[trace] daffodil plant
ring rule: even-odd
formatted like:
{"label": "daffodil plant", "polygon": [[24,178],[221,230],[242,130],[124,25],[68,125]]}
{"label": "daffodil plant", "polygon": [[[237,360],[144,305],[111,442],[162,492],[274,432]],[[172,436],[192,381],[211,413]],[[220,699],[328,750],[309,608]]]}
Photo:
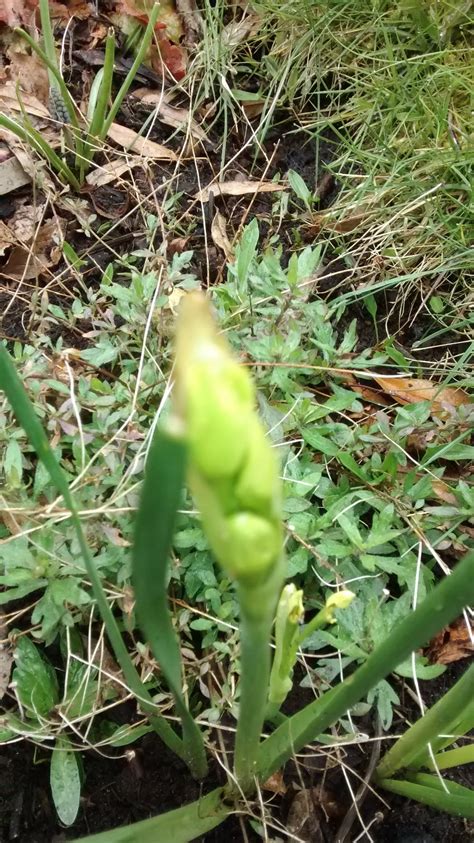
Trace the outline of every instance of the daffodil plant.
{"label": "daffodil plant", "polygon": [[[337,610],[344,610],[353,598],[352,592],[340,591],[328,596],[319,612],[303,626],[303,594],[292,585],[286,585],[278,460],[257,414],[255,386],[248,369],[238,363],[214,322],[206,297],[194,292],[185,298],[177,328],[173,407],[166,422],[157,426],[148,453],[133,550],[133,575],[138,623],[161,669],[162,678],[173,695],[180,728],[176,730],[160,713],[148,688],[142,681],[122,639],[84,535],[78,508],[62,471],[5,347],[0,347],[0,382],[18,419],[61,494],[77,534],[85,565],[112,647],[127,684],[162,740],[185,760],[195,778],[205,778],[207,767],[204,737],[189,696],[181,662],[180,644],[167,601],[168,560],[172,544],[175,515],[182,501],[183,486],[187,482],[199,510],[202,523],[217,562],[234,582],[240,606],[240,679],[233,769],[227,783],[182,808],[140,823],[87,838],[90,843],[163,843],[192,840],[220,824],[233,810],[244,811],[247,798],[294,755],[340,719],[378,683],[474,601],[474,553],[467,554],[450,576],[444,578],[415,610],[396,625],[388,636],[350,676],[289,718],[279,711],[292,686],[292,675],[298,651],[312,631],[337,621]],[[460,747],[446,751],[446,747],[474,726],[474,671],[472,667],[451,691],[402,737],[381,761],[375,776],[379,786],[469,817],[474,817],[473,791],[442,779],[433,771],[472,760],[472,750]],[[268,737],[262,737],[265,721],[270,725]],[[274,622],[274,654],[272,666],[272,631]]]}

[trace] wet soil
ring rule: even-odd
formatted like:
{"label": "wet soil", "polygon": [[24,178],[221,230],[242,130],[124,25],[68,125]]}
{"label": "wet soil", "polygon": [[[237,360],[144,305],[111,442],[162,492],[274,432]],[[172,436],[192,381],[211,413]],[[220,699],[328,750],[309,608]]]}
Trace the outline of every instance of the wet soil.
{"label": "wet soil", "polygon": [[[223,783],[222,773],[215,768],[202,785],[193,781],[184,765],[153,735],[147,735],[125,751],[108,749],[102,754],[92,750],[81,754],[84,776],[80,811],[77,821],[68,829],[62,828],[56,816],[50,793],[48,753],[26,742],[20,742],[0,748],[0,843],[60,843],[138,821],[182,806]],[[273,798],[272,815],[282,830],[294,819],[295,799],[303,788],[317,796],[313,826],[302,826],[300,839],[312,843],[339,843],[338,830],[342,828],[352,801],[340,766],[326,763],[323,756],[315,754],[302,768],[289,761],[284,772],[286,795]],[[384,792],[375,795],[368,791],[359,808],[374,843],[453,843],[474,840],[474,824]],[[209,843],[261,840],[247,822],[231,817],[222,825],[200,839]],[[421,683],[424,700],[429,705],[434,703],[459,677],[468,664],[466,660],[452,666],[437,680]],[[363,778],[368,767],[371,744],[346,748],[344,759],[345,767]],[[413,721],[417,716],[416,703],[401,687],[401,700],[393,726],[395,733],[401,733],[406,718]],[[346,830],[345,841],[370,841],[355,817]],[[452,778],[469,787],[474,787],[474,770],[464,766]],[[309,701],[308,690],[297,690],[288,707],[297,709]],[[358,788],[359,780],[353,775],[350,781],[355,792]],[[373,726],[368,722],[361,726],[373,735]],[[118,718],[122,720],[130,709],[125,706]],[[279,839],[293,839],[279,831]]]}

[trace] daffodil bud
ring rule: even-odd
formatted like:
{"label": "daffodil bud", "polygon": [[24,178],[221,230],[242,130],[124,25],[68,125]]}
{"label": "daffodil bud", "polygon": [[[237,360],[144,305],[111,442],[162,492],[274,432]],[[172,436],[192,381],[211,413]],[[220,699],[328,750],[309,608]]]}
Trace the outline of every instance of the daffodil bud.
{"label": "daffodil bud", "polygon": [[268,698],[271,705],[279,707],[285,699],[292,687],[292,675],[300,640],[300,625],[304,618],[303,595],[303,590],[297,590],[295,584],[289,584],[284,587],[278,604],[275,623],[275,652],[270,681]]}
{"label": "daffodil bud", "polygon": [[223,568],[241,583],[263,582],[282,556],[282,538],[280,503],[280,486],[277,460],[258,417],[255,404],[255,388],[249,373],[234,358],[224,338],[218,333],[205,296],[199,293],[191,293],[183,299],[176,338],[175,411],[182,423],[189,448],[189,474],[190,486],[201,513],[203,525],[213,550]]}

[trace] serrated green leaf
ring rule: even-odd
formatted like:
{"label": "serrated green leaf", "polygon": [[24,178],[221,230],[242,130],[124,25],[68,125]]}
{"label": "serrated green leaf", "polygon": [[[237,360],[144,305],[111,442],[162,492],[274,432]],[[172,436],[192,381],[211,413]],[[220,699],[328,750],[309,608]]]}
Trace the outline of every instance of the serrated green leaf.
{"label": "serrated green leaf", "polygon": [[39,648],[34,645],[28,637],[23,636],[18,639],[14,653],[15,666],[12,677],[20,702],[30,716],[46,717],[58,702],[58,683],[54,669],[41,654]]}
{"label": "serrated green leaf", "polygon": [[4,470],[6,478],[9,484],[13,486],[18,486],[21,482],[23,466],[23,459],[20,446],[17,440],[12,438],[8,443],[5,453],[4,464]]}

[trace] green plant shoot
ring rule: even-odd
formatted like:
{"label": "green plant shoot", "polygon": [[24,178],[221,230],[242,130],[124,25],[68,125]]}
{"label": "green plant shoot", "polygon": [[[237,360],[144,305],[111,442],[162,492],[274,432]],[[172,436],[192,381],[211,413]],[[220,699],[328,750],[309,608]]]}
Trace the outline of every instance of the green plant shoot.
{"label": "green plant shoot", "polygon": [[250,791],[254,785],[257,758],[267,699],[270,664],[270,636],[274,613],[284,575],[279,472],[276,457],[256,412],[256,392],[249,373],[234,359],[224,338],[219,335],[206,300],[202,294],[192,292],[184,301],[178,325],[176,348],[176,385],[175,408],[178,426],[183,429],[189,450],[189,483],[201,513],[203,524],[212,548],[221,566],[236,582],[240,606],[241,674],[239,712],[235,754],[235,776],[242,791]]}

